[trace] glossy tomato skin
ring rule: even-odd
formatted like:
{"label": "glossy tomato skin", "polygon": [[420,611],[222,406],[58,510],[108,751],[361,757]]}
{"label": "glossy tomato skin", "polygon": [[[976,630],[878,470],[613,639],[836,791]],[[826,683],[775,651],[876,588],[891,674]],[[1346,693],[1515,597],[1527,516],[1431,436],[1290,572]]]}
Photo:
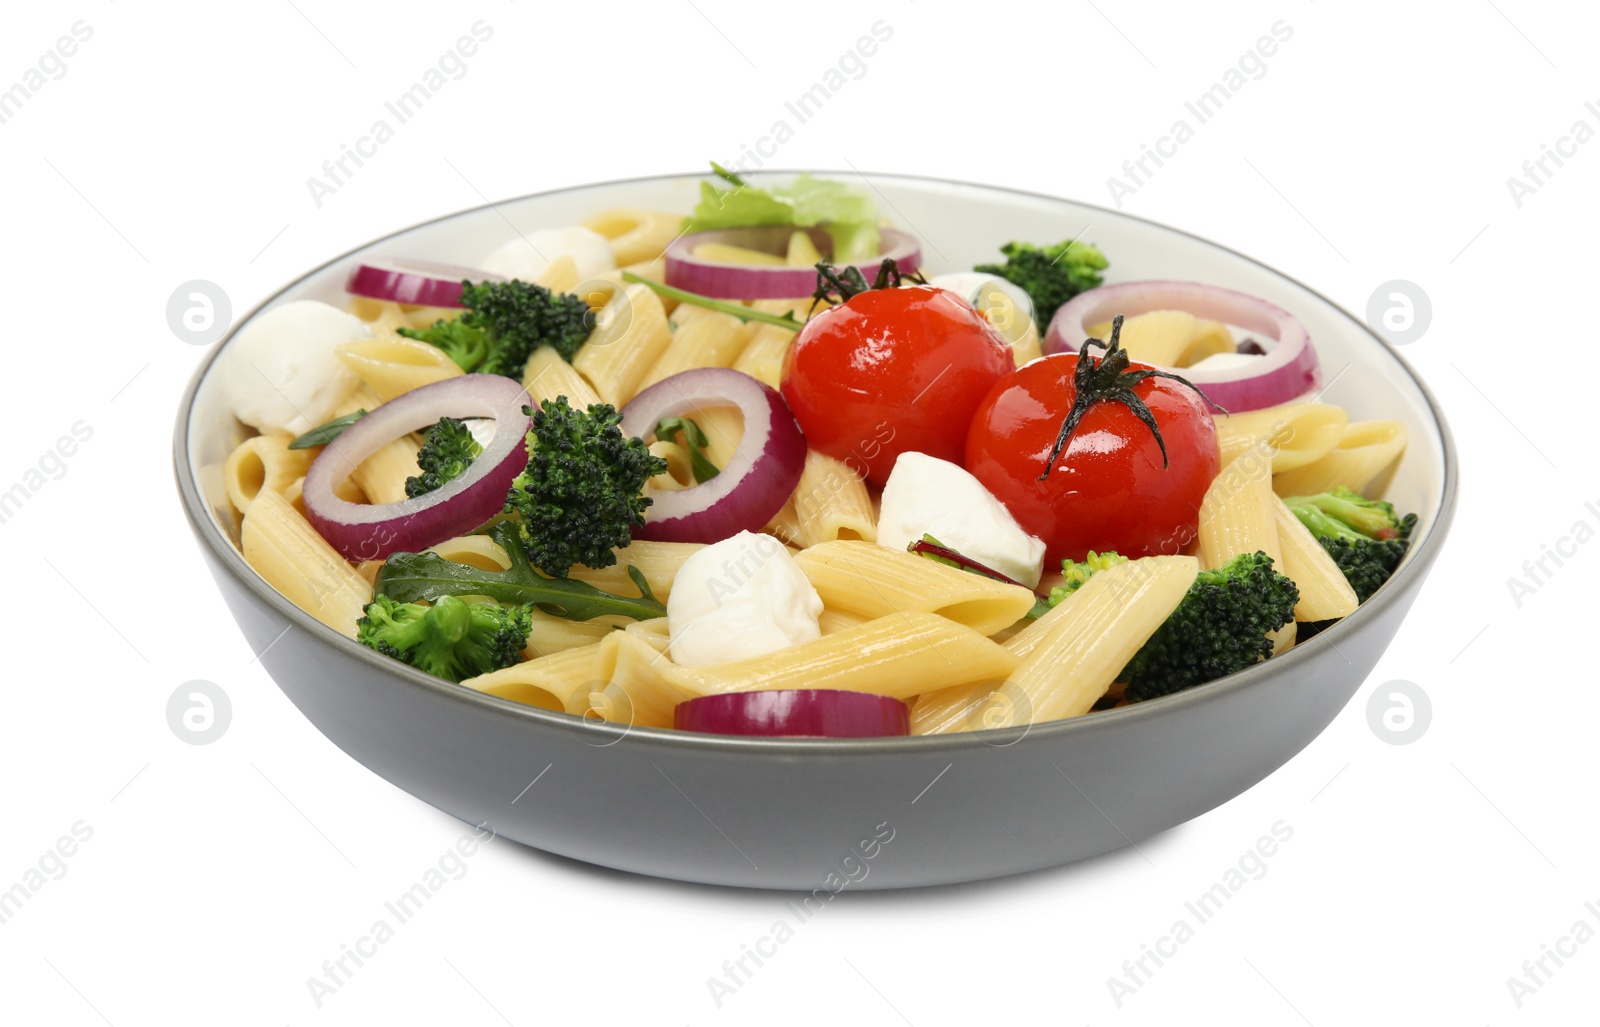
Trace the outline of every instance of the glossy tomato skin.
{"label": "glossy tomato skin", "polygon": [[1189,387],[1167,379],[1147,378],[1132,390],[1151,409],[1165,442],[1170,463],[1163,469],[1160,447],[1146,425],[1122,403],[1101,401],[1088,408],[1045,481],[1037,481],[1076,393],[1073,383],[1078,354],[1058,354],[1033,360],[995,386],[981,403],[970,426],[965,465],[1010,511],[1023,528],[1046,542],[1048,563],[1083,558],[1088,551],[1115,551],[1130,558],[1181,552],[1196,538],[1201,501],[1221,466],[1214,421],[1204,400]]}
{"label": "glossy tomato skin", "polygon": [[812,447],[865,473],[871,484],[882,486],[900,452],[916,451],[960,464],[971,416],[987,392],[1015,366],[1006,339],[976,310],[954,293],[930,287],[866,290],[837,307],[815,314],[797,335],[784,361],[781,391]]}

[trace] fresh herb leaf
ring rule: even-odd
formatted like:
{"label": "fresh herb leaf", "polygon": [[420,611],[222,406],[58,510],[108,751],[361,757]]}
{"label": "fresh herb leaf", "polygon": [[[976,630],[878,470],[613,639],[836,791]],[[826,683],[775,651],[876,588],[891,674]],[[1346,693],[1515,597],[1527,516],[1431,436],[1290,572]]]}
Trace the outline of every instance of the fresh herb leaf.
{"label": "fresh herb leaf", "polygon": [[665,418],[656,427],[654,433],[658,440],[670,442],[680,431],[684,438],[684,447],[688,454],[696,484],[703,484],[718,475],[720,471],[705,454],[710,442],[695,420],[685,418]]}
{"label": "fresh herb leaf", "polygon": [[287,448],[291,450],[301,450],[327,444],[331,442],[367,413],[363,408],[329,421],[314,428],[294,439]]}
{"label": "fresh herb leaf", "polygon": [[433,553],[392,553],[378,574],[374,591],[401,602],[432,602],[443,596],[483,595],[502,603],[529,604],[550,615],[573,620],[585,620],[615,614],[643,621],[667,615],[665,607],[653,594],[643,573],[633,566],[627,572],[641,592],[639,597],[617,596],[575,579],[546,577],[531,567],[517,524],[506,520],[491,527],[489,536],[504,549],[511,562],[505,571],[489,571],[445,559]]}

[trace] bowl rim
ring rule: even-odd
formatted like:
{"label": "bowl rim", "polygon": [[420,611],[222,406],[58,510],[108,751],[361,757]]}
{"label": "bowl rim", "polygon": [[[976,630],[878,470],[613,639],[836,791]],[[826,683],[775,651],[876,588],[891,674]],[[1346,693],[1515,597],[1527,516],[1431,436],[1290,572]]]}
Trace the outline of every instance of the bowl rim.
{"label": "bowl rim", "polygon": [[[846,178],[901,180],[961,188],[970,187],[1077,206],[1180,235],[1257,267],[1300,288],[1352,321],[1395,360],[1421,395],[1437,429],[1443,460],[1439,503],[1423,540],[1384,586],[1352,614],[1288,652],[1222,678],[1177,693],[1089,715],[1004,728],[936,735],[853,739],[779,738],[711,734],[602,722],[519,703],[440,679],[371,650],[317,620],[287,599],[250,568],[239,551],[212,520],[189,461],[190,424],[198,390],[217,359],[242,326],[304,281],[368,248],[415,229],[507,204],[606,186],[702,178],[704,171],[655,174],[563,186],[458,209],[406,226],[353,247],[300,274],[267,295],[233,323],[198,364],[180,399],[174,435],[174,466],[181,502],[192,530],[237,583],[321,643],[446,702],[462,703],[488,714],[508,716],[541,729],[586,733],[608,740],[591,742],[599,748],[624,740],[667,749],[756,756],[930,754],[1008,747],[1034,736],[1062,741],[1101,726],[1129,726],[1253,688],[1282,673],[1290,673],[1327,650],[1338,652],[1337,641],[1399,601],[1401,595],[1418,585],[1436,558],[1455,516],[1460,462],[1450,427],[1438,400],[1412,365],[1367,323],[1319,291],[1270,265],[1195,233],[1131,213],[1073,199],[1005,186],[929,175],[814,169],[810,174]],[[754,176],[801,174],[799,169],[762,168]]]}

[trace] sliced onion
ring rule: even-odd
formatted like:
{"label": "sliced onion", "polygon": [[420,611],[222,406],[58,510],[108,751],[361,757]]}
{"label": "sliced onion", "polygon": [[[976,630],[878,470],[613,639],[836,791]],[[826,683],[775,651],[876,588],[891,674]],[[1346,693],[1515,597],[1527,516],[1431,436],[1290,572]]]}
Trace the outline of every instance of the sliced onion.
{"label": "sliced onion", "polygon": [[[302,494],[308,518],[317,531],[348,560],[381,559],[395,552],[416,552],[479,527],[501,510],[514,479],[527,466],[526,435],[532,421],[522,408],[532,402],[526,390],[513,380],[500,375],[468,374],[422,386],[384,403],[354,423],[321,451],[306,474]],[[495,436],[461,476],[420,497],[387,504],[361,505],[339,498],[334,491],[361,462],[393,440],[436,423],[443,416],[494,418]]]}
{"label": "sliced onion", "polygon": [[374,299],[424,306],[459,307],[464,280],[479,281],[505,281],[502,277],[474,268],[416,260],[378,258],[360,264],[352,273],[346,287],[349,293]]}
{"label": "sliced onion", "polygon": [[1116,313],[1129,317],[1160,309],[1173,309],[1236,326],[1276,340],[1273,346],[1246,366],[1223,360],[1207,368],[1198,364],[1182,371],[1183,376],[1202,390],[1210,401],[1234,413],[1279,405],[1307,394],[1320,385],[1319,363],[1305,327],[1288,312],[1255,296],[1201,283],[1157,280],[1106,285],[1080,294],[1056,310],[1043,343],[1044,353],[1075,352],[1086,338],[1086,325],[1108,322]]}
{"label": "sliced onion", "polygon": [[[786,251],[787,242],[794,231],[807,231],[820,246],[829,244],[822,229],[802,229],[786,225],[704,231],[675,240],[665,251],[665,284],[712,298],[749,300],[805,297],[815,292],[817,275],[815,268],[785,267],[715,262],[696,257],[693,250],[706,243],[716,243],[778,254]],[[920,245],[914,235],[885,227],[880,230],[880,253],[870,259],[853,262],[870,281],[884,259],[894,259],[901,273],[909,274],[919,269],[921,256]]]}
{"label": "sliced onion", "polygon": [[731,369],[699,368],[670,376],[644,390],[623,406],[621,428],[624,435],[648,438],[662,419],[683,416],[697,409],[736,406],[743,417],[743,438],[719,474],[705,483],[678,490],[656,490],[643,527],[633,533],[635,538],[658,541],[713,543],[745,530],[759,532],[781,510],[798,484],[806,454],[806,442],[790,410],[779,393],[749,375]]}
{"label": "sliced onion", "polygon": [[873,694],[831,689],[778,689],[726,693],[695,698],[678,704],[674,710],[674,726],[681,730],[738,735],[840,738],[902,736],[909,734],[909,712],[905,701]]}

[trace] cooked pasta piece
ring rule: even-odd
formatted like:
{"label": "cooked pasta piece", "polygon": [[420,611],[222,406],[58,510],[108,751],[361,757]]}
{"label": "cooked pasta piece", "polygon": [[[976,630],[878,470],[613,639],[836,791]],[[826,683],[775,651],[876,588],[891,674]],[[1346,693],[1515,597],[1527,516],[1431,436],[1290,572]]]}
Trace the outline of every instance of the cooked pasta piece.
{"label": "cooked pasta piece", "polygon": [[672,340],[661,357],[640,382],[641,390],[667,377],[692,369],[713,367],[724,368],[732,366],[754,333],[757,324],[741,322],[731,315],[687,306],[685,310],[702,310],[702,315],[678,323],[672,334]]}
{"label": "cooked pasta piece", "polygon": [[534,279],[533,283],[557,293],[570,293],[580,285],[580,279],[575,261],[570,255],[563,254],[551,261]]}
{"label": "cooked pasta piece", "polygon": [[648,641],[637,633],[620,631],[612,633],[599,644],[593,666],[593,681],[587,689],[581,689],[569,698],[566,711],[577,716],[633,726],[672,728],[675,705],[700,694],[683,686],[674,675],[671,662]]}
{"label": "cooked pasta piece", "polygon": [[[783,363],[788,350],[796,335],[795,331],[775,325],[760,324],[735,362],[733,368],[754,377],[775,389],[780,387]],[[776,314],[791,313],[803,322],[813,302],[810,298],[787,300],[761,300],[751,304],[753,308]]]}
{"label": "cooked pasta piece", "polygon": [[1248,451],[1224,466],[1208,488],[1200,508],[1198,541],[1201,561],[1206,570],[1221,567],[1237,555],[1259,551],[1266,553],[1280,569],[1282,561],[1272,507],[1273,494],[1270,463],[1265,454],[1257,451]]}
{"label": "cooked pasta piece", "polygon": [[982,682],[976,685],[959,685],[921,694],[911,706],[909,733],[915,736],[988,729],[1006,726],[1011,717],[1009,710],[1012,705],[1028,703],[1019,690],[1002,682]]}
{"label": "cooked pasta piece", "polygon": [[819,627],[821,634],[826,635],[856,627],[867,622],[870,618],[862,614],[835,609],[825,608],[819,618]]}
{"label": "cooked pasta piece", "polygon": [[1278,495],[1291,496],[1318,494],[1343,485],[1360,493],[1392,468],[1404,452],[1407,442],[1407,431],[1402,423],[1392,420],[1373,420],[1349,424],[1336,446],[1318,460],[1278,476],[1273,483]]}
{"label": "cooked pasta piece", "polygon": [[1359,603],[1356,593],[1334,560],[1280,498],[1273,496],[1274,522],[1283,559],[1280,571],[1294,581],[1300,597],[1294,611],[1296,621],[1319,621],[1344,617],[1355,611]]}
{"label": "cooked pasta piece", "polygon": [[904,699],[923,692],[965,683],[1003,679],[1015,669],[1018,661],[1002,647],[969,628],[932,613],[913,611],[892,614],[759,657],[696,668],[673,667],[665,672],[687,692],[697,694],[796,688],[829,688],[865,692]]}
{"label": "cooked pasta piece", "polygon": [[617,208],[602,212],[584,221],[582,225],[607,238],[618,265],[627,265],[655,259],[681,234],[684,221],[683,215],[628,208]]}
{"label": "cooked pasta piece", "polygon": [[1183,599],[1201,567],[1195,558],[1184,556],[1153,556],[1118,564],[1097,573],[1037,622],[1043,632],[1027,656],[999,690],[1005,701],[996,704],[993,716],[984,718],[984,727],[1003,727],[1079,716],[1089,711],[1131,659]]}
{"label": "cooked pasta piece", "polygon": [[665,604],[669,596],[673,581],[683,562],[705,546],[696,543],[659,542],[636,540],[626,547],[614,550],[617,560],[612,566],[601,569],[578,566],[571,567],[570,576],[575,579],[585,581],[605,591],[620,595],[633,596],[638,592],[627,571],[629,566],[636,567],[644,576],[656,598]]}
{"label": "cooked pasta piece", "polygon": [[416,459],[421,447],[415,437],[408,435],[386,443],[366,459],[351,472],[350,479],[358,485],[371,503],[380,504],[399,502],[406,499],[405,482],[407,478],[422,473]]}
{"label": "cooked pasta piece", "polygon": [[241,529],[241,550],[243,557],[260,576],[301,609],[333,629],[353,638],[365,605],[371,601],[372,591],[368,582],[277,492],[260,492],[245,513]]}
{"label": "cooked pasta piece", "polygon": [[[1235,342],[1227,327],[1220,322],[1200,319],[1183,310],[1157,310],[1126,318],[1119,336],[1120,344],[1133,360],[1170,368],[1186,367],[1212,354],[1237,352]],[[1088,327],[1088,336],[1109,340],[1113,323],[1105,322]]]}
{"label": "cooked pasta piece", "polygon": [[742,413],[735,407],[720,407],[698,408],[683,416],[696,421],[707,439],[705,456],[715,466],[719,468],[727,466],[742,439],[744,429]]}
{"label": "cooked pasta piece", "polygon": [[803,546],[838,540],[860,540],[876,542],[877,528],[872,498],[866,487],[863,477],[847,464],[814,450],[808,450],[801,478],[791,499]]}
{"label": "cooked pasta piece", "polygon": [[[1284,563],[1275,520],[1270,459],[1263,450],[1249,449],[1224,466],[1209,488],[1202,502],[1199,523],[1199,547],[1201,563],[1207,570],[1221,567],[1236,556],[1261,551],[1271,558],[1277,571],[1284,573]],[[1269,634],[1274,644],[1273,654],[1278,655],[1292,647],[1296,633],[1294,623]]]}
{"label": "cooked pasta piece", "polygon": [[303,477],[313,461],[316,450],[291,450],[287,448],[292,438],[285,434],[257,435],[236,446],[225,462],[223,468],[224,485],[229,501],[238,512],[245,513],[260,492],[268,491],[284,495]]}
{"label": "cooked pasta piece", "polygon": [[584,621],[574,621],[533,609],[530,614],[531,629],[523,650],[526,659],[533,659],[570,650],[595,646],[620,625],[623,619],[614,617],[596,618]]}
{"label": "cooked pasta piece", "polygon": [[787,546],[794,548],[799,548],[805,545],[793,498],[791,498],[762,530],[777,538]]}
{"label": "cooked pasta piece", "polygon": [[1216,413],[1215,421],[1222,462],[1228,464],[1249,449],[1257,449],[1271,456],[1273,474],[1280,474],[1306,465],[1324,456],[1339,443],[1349,419],[1341,407],[1320,403],[1291,403],[1254,411],[1232,414]]}
{"label": "cooked pasta piece", "polygon": [[588,688],[595,679],[594,667],[598,653],[596,646],[554,653],[462,681],[462,685],[487,694],[547,710],[564,711],[575,694]]}
{"label": "cooked pasta piece", "polygon": [[919,556],[861,541],[832,541],[802,550],[795,558],[826,606],[874,618],[914,611],[936,613],[983,635],[992,634],[1018,621],[1031,609],[1036,599],[1029,589],[954,568]]}
{"label": "cooked pasta piece", "polygon": [[573,359],[572,364],[592,384],[603,400],[619,408],[637,393],[639,384],[671,342],[666,313],[659,298],[646,286],[634,284],[615,292],[595,328]]}
{"label": "cooked pasta piece", "polygon": [[463,374],[458,365],[442,350],[427,343],[394,335],[342,343],[335,351],[336,356],[370,388],[382,401],[387,401],[421,386]]}
{"label": "cooked pasta piece", "polygon": [[531,354],[525,367],[522,382],[530,394],[531,406],[565,395],[573,409],[586,409],[589,405],[601,403],[602,399],[585,378],[551,346],[541,346]]}

